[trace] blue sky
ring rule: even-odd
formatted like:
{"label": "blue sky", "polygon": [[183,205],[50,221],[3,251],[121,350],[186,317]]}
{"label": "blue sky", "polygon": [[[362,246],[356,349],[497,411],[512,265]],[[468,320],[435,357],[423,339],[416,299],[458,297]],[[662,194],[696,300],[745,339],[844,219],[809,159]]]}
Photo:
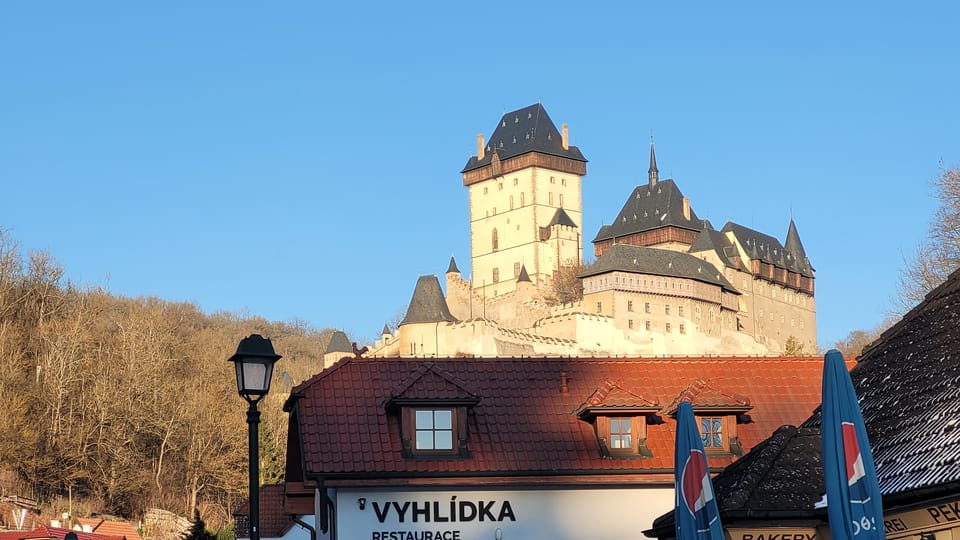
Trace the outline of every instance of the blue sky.
{"label": "blue sky", "polygon": [[855,329],[873,328],[886,316],[903,261],[923,238],[936,205],[931,184],[941,167],[960,165],[960,72],[957,68],[960,9],[954,3],[881,4],[749,2],[675,6],[671,3],[481,3],[161,2],[8,2],[0,4],[0,224],[27,250],[46,250],[61,262],[74,283],[104,286],[116,294],[194,302],[207,312],[223,310],[344,329],[357,341],[369,339],[406,308],[419,274],[443,274],[451,255],[469,269],[467,194],[459,174],[481,132],[489,136],[502,114],[540,101],[589,160],[583,188],[585,237],[613,219],[635,185],[646,180],[649,133],[654,133],[661,178],[673,177],[698,214],[718,227],[732,220],[784,240],[791,213],[817,273],[818,335],[823,348]]}

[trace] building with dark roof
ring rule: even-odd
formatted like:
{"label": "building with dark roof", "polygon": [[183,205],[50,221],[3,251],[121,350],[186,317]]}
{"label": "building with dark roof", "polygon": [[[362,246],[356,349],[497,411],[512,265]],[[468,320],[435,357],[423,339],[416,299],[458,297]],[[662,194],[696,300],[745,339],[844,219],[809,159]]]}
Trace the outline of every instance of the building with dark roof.
{"label": "building with dark roof", "polygon": [[[913,539],[935,540],[960,538],[960,354],[960,271],[956,272],[863,351],[851,373],[869,438],[883,500],[885,536],[890,540]],[[771,534],[804,534],[808,538],[828,538],[826,508],[817,508],[824,495],[819,409],[799,427],[785,426],[715,478],[715,487],[724,525],[733,540],[757,540],[758,530]],[[673,538],[672,514],[658,518],[650,535],[664,539]]]}
{"label": "building with dark roof", "polygon": [[778,426],[806,419],[819,400],[820,357],[694,357],[665,359],[619,358],[410,358],[346,358],[293,389],[283,409],[290,413],[284,511],[314,523],[320,538],[410,538],[409,534],[430,531],[434,538],[484,539],[493,537],[539,539],[608,538],[635,535],[672,504],[674,416],[679,399],[691,400],[697,416],[717,431],[716,446],[708,447],[710,470],[719,471],[767,437]]}

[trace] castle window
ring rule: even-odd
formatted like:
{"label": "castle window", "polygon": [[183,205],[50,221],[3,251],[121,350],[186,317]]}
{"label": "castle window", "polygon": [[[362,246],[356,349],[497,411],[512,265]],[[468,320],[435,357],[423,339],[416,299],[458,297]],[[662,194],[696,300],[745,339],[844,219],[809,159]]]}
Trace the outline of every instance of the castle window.
{"label": "castle window", "polygon": [[485,187],[483,189],[483,193],[485,196],[488,192],[488,189],[489,188]]}
{"label": "castle window", "polygon": [[683,305],[679,305],[678,308],[678,316],[681,316],[681,318],[684,314],[684,307]]}
{"label": "castle window", "polygon": [[516,186],[518,185],[518,178],[515,177],[513,180],[513,185]]}
{"label": "castle window", "polygon": [[597,302],[596,304],[596,308],[598,313],[602,313],[602,302]]}
{"label": "castle window", "polygon": [[651,321],[647,320],[645,322],[645,329],[646,331],[650,331],[651,329]]}
{"label": "castle window", "polygon": [[651,305],[649,302],[645,302],[644,307],[644,312],[647,313],[651,313]]}
{"label": "castle window", "polygon": [[496,207],[493,207],[492,210],[492,215],[496,215],[497,213]]}
{"label": "castle window", "polygon": [[664,309],[664,314],[666,315],[670,315],[670,306],[669,304],[665,304]]}
{"label": "castle window", "polygon": [[799,325],[802,330],[804,327],[804,321],[802,318],[799,322]]}
{"label": "castle window", "polygon": [[671,323],[667,322],[666,324],[665,322],[665,330],[667,333],[671,333],[672,332],[672,328]]}
{"label": "castle window", "polygon": [[561,181],[561,185],[566,186],[567,182],[566,184],[566,178],[562,178]]}
{"label": "castle window", "polygon": [[686,334],[685,328],[685,324],[684,323],[680,323],[679,326],[679,330],[680,334]]}
{"label": "castle window", "polygon": [[628,312],[632,312],[633,310],[633,302],[632,300],[628,300],[627,303],[627,310]]}
{"label": "castle window", "polygon": [[631,319],[629,319],[628,322],[628,327],[629,329],[633,329],[634,327],[634,321]]}
{"label": "castle window", "polygon": [[492,231],[492,251],[497,251],[499,248],[498,236],[498,232],[496,228],[495,227]]}
{"label": "castle window", "polygon": [[515,262],[517,263],[514,263],[514,277],[519,277],[521,264],[519,262]]}
{"label": "castle window", "polygon": [[493,270],[492,268],[492,279],[493,283],[498,283],[499,281],[499,270],[498,268],[494,268]]}
{"label": "castle window", "polygon": [[500,182],[498,184],[498,190],[501,191],[503,190],[503,184],[504,183]]}
{"label": "castle window", "polygon": [[550,182],[551,184],[555,184],[555,177],[551,176],[550,178]]}
{"label": "castle window", "polygon": [[559,206],[562,207],[563,207],[564,204],[563,195],[561,192],[559,195]]}
{"label": "castle window", "polygon": [[525,196],[524,192],[521,192],[520,195],[520,203],[521,207],[525,205]]}
{"label": "castle window", "polygon": [[509,207],[512,211],[514,208],[514,199],[513,195],[510,195],[509,198]]}

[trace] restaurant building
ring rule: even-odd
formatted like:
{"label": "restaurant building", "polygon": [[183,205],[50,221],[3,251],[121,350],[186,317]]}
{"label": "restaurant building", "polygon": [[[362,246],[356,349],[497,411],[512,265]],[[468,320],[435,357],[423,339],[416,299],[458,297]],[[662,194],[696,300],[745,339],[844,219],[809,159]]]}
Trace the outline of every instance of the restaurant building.
{"label": "restaurant building", "polygon": [[[386,540],[571,539],[634,537],[673,505],[673,455],[676,407],[681,400],[691,400],[706,443],[711,471],[720,472],[782,425],[800,423],[819,403],[820,357],[563,358],[348,358],[344,359],[293,389],[284,409],[290,414],[283,512],[315,527],[317,538]],[[308,538],[302,527],[293,527],[289,534]]]}

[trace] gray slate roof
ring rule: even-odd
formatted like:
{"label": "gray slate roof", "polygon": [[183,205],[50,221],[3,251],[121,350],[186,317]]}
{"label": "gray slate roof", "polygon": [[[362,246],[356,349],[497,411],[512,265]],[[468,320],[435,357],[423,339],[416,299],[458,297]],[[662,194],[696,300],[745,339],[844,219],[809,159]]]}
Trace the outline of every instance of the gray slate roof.
{"label": "gray slate roof", "polygon": [[560,225],[570,227],[577,228],[577,225],[569,215],[563,208],[558,208],[551,220],[547,225],[548,228],[554,225]]}
{"label": "gray slate roof", "polygon": [[668,226],[672,226],[695,231],[700,231],[705,227],[691,207],[689,220],[684,218],[682,210],[683,195],[672,179],[657,182],[652,188],[648,183],[636,187],[623,206],[613,223],[602,227],[592,242],[616,238]]}
{"label": "gray slate roof", "polygon": [[519,275],[516,281],[518,282],[532,282],[526,269],[524,264],[522,266]]}
{"label": "gray slate roof", "polygon": [[353,351],[352,345],[347,336],[343,331],[337,330],[333,332],[325,350],[324,354],[335,352],[345,352],[352,353]]}
{"label": "gray slate roof", "polygon": [[[790,243],[794,247],[793,251],[788,250],[775,238],[730,221],[723,227],[722,232],[732,232],[750,259],[754,259],[799,273],[803,276],[812,278],[814,270],[802,249],[795,226],[791,220],[795,240]],[[796,252],[799,245],[800,252]]]}
{"label": "gray slate roof", "polygon": [[614,244],[604,252],[591,267],[579,276],[580,278],[616,271],[691,279],[718,286],[729,292],[740,294],[715,266],[708,262],[689,254],[667,250],[621,244]]}
{"label": "gray slate roof", "polygon": [[400,325],[419,323],[455,322],[456,318],[450,312],[442,292],[437,275],[426,275],[419,278],[405,316]]}
{"label": "gray slate roof", "polygon": [[736,247],[732,244],[726,236],[712,228],[707,220],[704,220],[705,227],[697,238],[687,251],[692,254],[713,251],[719,258],[724,265],[728,267],[738,267],[734,259],[737,255]]}
{"label": "gray slate roof", "polygon": [[457,265],[453,256],[451,256],[449,264],[446,273],[460,273],[460,271]]}
{"label": "gray slate roof", "polygon": [[537,103],[504,115],[491,136],[486,140],[485,157],[481,160],[472,155],[461,172],[465,172],[482,167],[490,163],[494,152],[503,160],[530,152],[535,152],[562,157],[584,162],[588,161],[576,146],[569,145],[567,149],[563,148],[561,134],[541,104]]}

